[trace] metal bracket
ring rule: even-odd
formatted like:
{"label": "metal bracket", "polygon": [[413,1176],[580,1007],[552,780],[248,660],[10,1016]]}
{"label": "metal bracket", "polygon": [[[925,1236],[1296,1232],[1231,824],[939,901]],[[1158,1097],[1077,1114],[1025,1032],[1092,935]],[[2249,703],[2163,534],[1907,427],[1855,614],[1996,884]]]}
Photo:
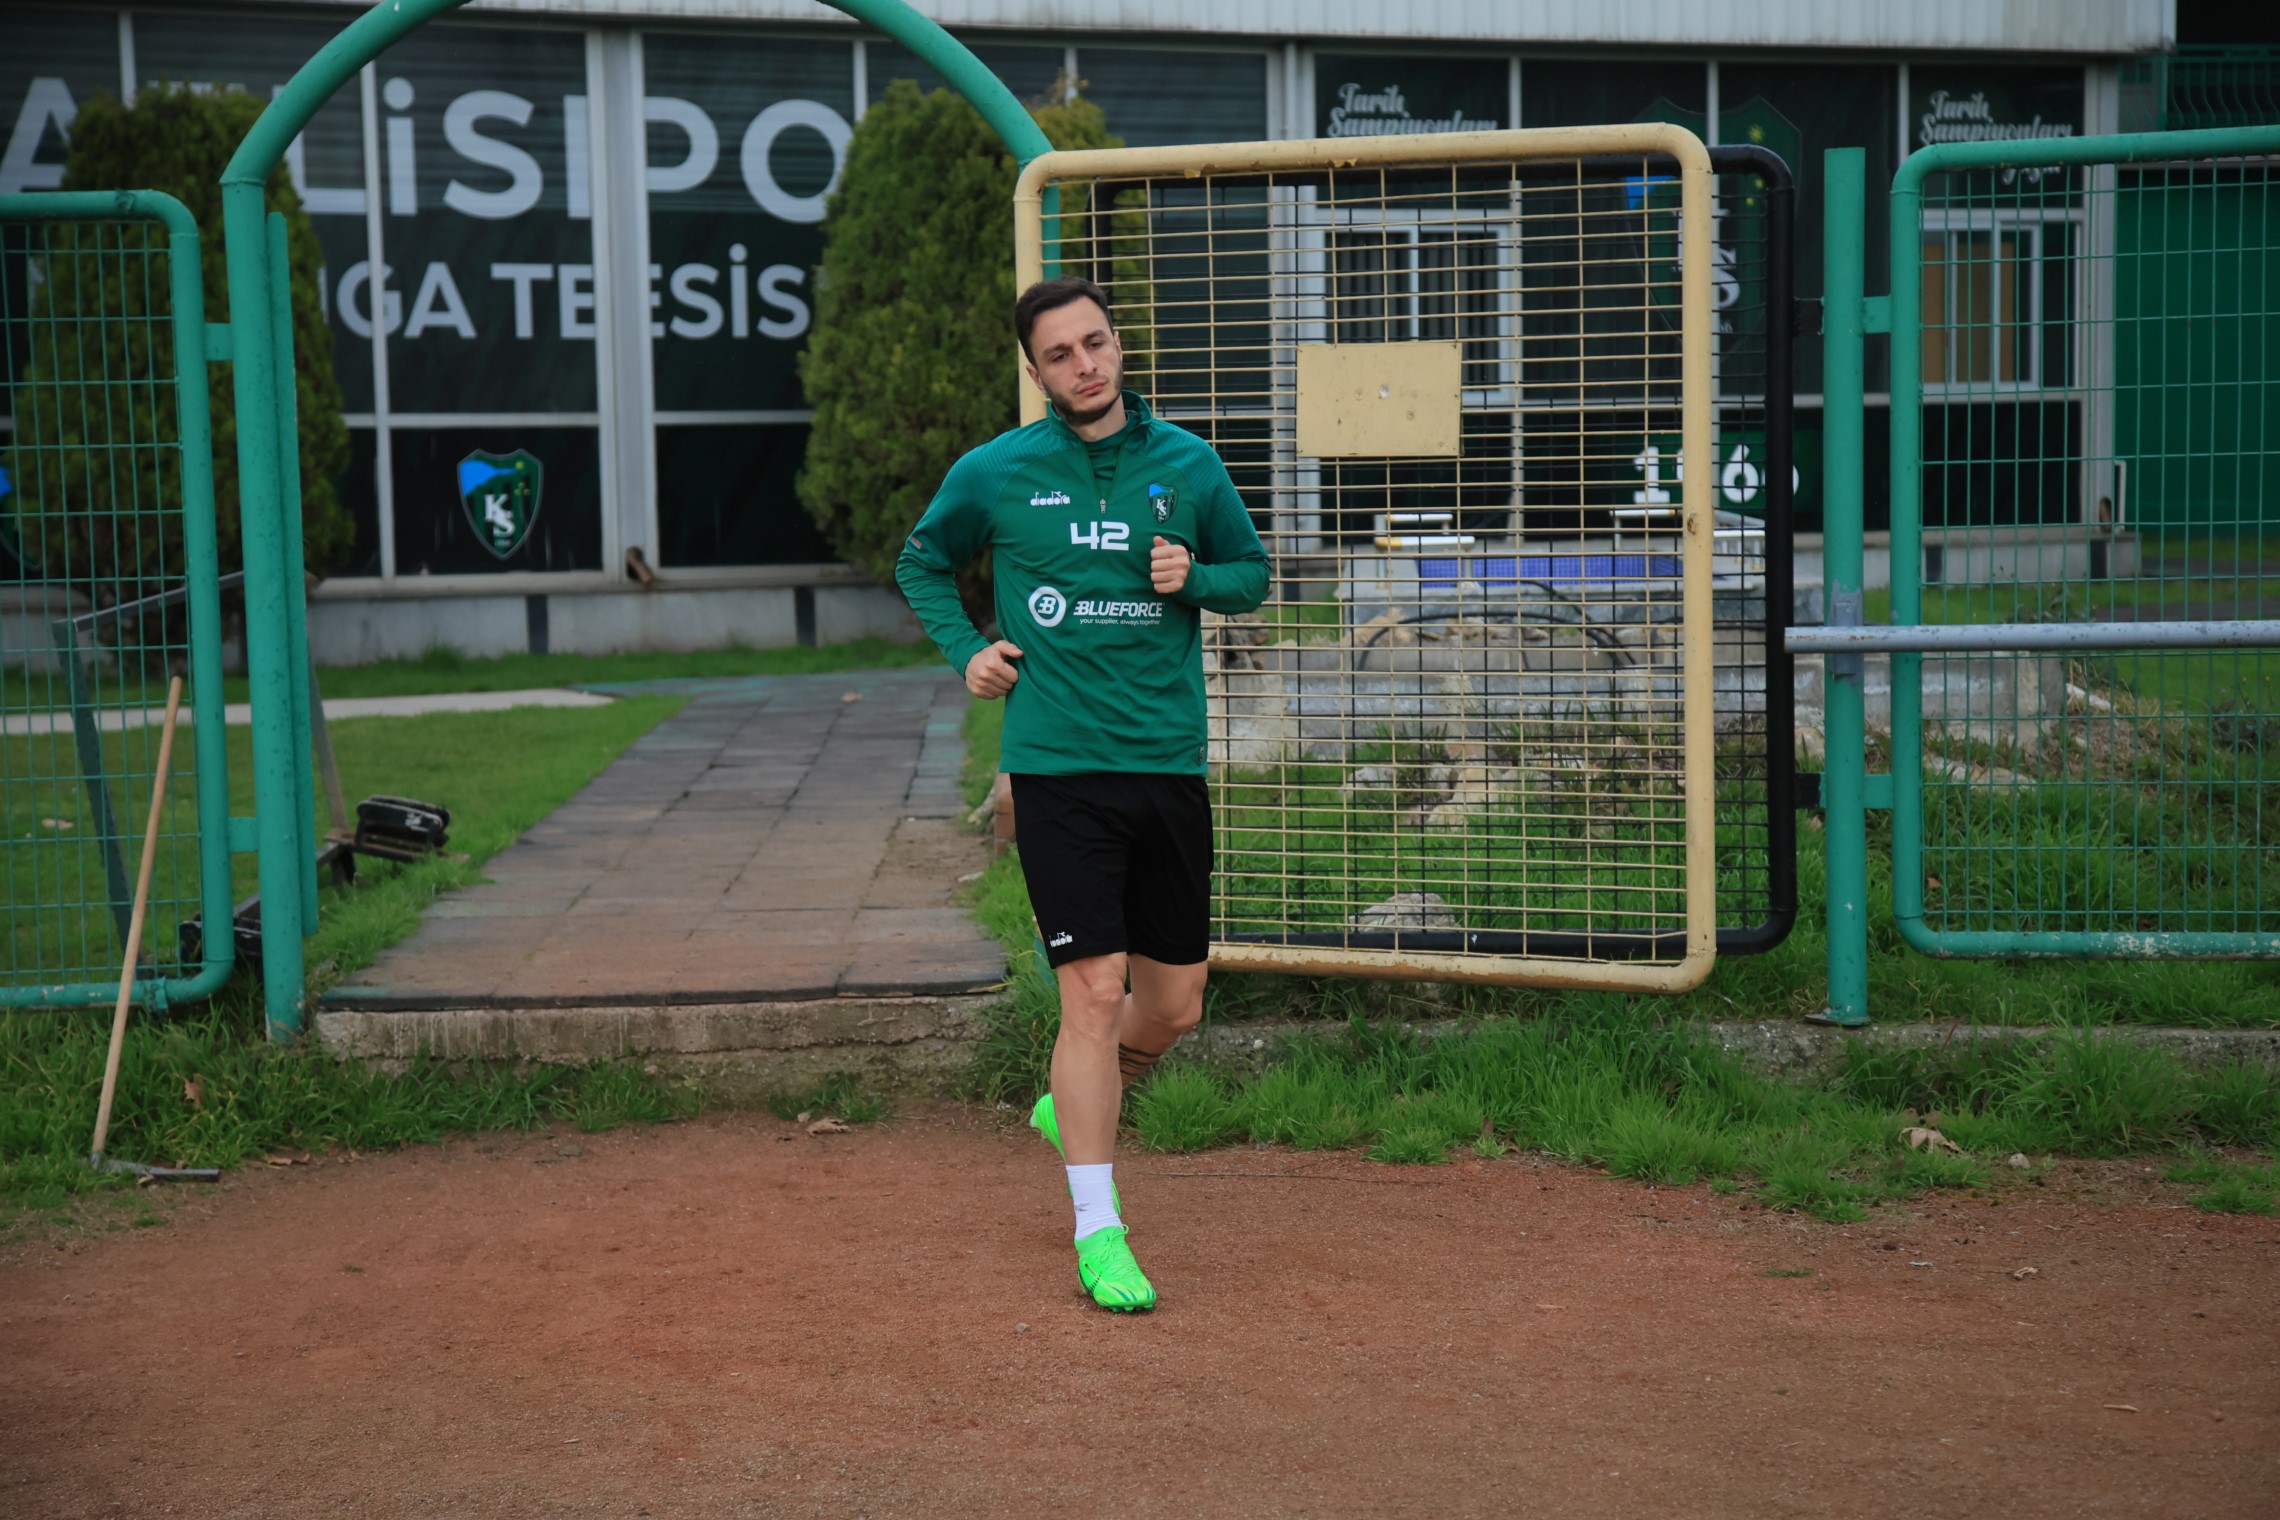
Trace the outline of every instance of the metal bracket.
{"label": "metal bracket", "polygon": [[1891,811],[1894,806],[1894,782],[1891,773],[1865,773],[1863,777],[1862,805],[1865,809]]}
{"label": "metal bracket", "polygon": [[[1863,624],[1863,593],[1855,587],[1830,595],[1825,625],[1832,627],[1858,627]],[[1865,672],[1865,656],[1857,651],[1831,651],[1827,657],[1827,673],[1832,678],[1863,679]]]}
{"label": "metal bracket", "polygon": [[1862,329],[1864,333],[1890,333],[1892,324],[1891,296],[1863,297],[1861,306],[1862,318]]}

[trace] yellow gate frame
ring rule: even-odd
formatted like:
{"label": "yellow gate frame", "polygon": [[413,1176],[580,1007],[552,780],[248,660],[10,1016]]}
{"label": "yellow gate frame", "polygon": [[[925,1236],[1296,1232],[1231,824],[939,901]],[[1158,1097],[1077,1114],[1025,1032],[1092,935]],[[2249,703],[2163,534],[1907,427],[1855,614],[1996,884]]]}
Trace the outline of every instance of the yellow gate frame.
{"label": "yellow gate frame", "polygon": [[[1031,161],[1019,178],[1015,195],[1017,289],[1045,278],[1046,198],[1065,186],[1089,181],[1151,179],[1207,185],[1215,177],[1578,161],[1652,155],[1675,162],[1679,169],[1680,401],[1683,458],[1712,462],[1712,177],[1706,148],[1693,134],[1669,124],[1644,124],[1335,140],[1288,141],[1052,152]],[[1697,986],[1708,974],[1716,956],[1713,766],[1712,638],[1713,470],[1683,470],[1677,491],[1680,522],[1684,921],[1682,956],[1657,960],[1583,953],[1559,956],[1321,944],[1275,944],[1214,938],[1210,963],[1222,969],[1674,993]],[[1024,377],[1020,388],[1024,423],[1043,419],[1044,400]],[[1339,423],[1310,418],[1315,441]]]}

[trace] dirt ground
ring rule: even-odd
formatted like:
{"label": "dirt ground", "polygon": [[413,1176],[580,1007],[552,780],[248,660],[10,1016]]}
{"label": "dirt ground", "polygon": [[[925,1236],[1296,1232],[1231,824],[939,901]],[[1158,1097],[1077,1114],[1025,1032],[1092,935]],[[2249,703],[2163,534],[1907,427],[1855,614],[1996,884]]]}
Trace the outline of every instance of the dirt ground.
{"label": "dirt ground", "polygon": [[752,1114],[589,1137],[561,1131],[244,1174],[157,1201],[167,1225],[5,1247],[0,1275],[0,1515],[71,1516],[940,1516],[944,1515],[2243,1516],[2280,1514],[2280,1220],[2201,1216],[2142,1164],[2061,1166],[2041,1187],[2007,1179],[1992,1195],[1935,1198],[1848,1228],[1769,1213],[1702,1188],[1650,1189],[1529,1156],[1416,1169],[1258,1149],[1128,1159],[1118,1172],[1138,1247],[1164,1298],[1151,1317],[1105,1316],[1077,1291],[1060,1172],[1013,1117],[943,1106],[828,1139]]}

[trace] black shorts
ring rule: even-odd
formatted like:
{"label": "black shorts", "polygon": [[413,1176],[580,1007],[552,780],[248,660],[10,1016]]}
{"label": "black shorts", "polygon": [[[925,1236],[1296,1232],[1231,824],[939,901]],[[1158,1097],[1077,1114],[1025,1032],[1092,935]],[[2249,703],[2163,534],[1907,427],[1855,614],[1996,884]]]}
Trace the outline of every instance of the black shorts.
{"label": "black shorts", "polygon": [[1012,775],[1018,848],[1034,912],[1051,966],[1100,955],[1129,951],[1171,965],[1191,965],[1207,959],[1213,840],[1208,790],[1200,775],[1092,773],[1066,776]]}

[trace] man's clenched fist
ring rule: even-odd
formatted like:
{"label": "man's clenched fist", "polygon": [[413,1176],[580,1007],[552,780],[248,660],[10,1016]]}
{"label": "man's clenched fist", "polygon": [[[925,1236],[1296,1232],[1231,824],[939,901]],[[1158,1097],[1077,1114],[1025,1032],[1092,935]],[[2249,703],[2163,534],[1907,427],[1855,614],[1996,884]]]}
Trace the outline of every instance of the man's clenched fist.
{"label": "man's clenched fist", "polygon": [[1151,554],[1151,579],[1153,587],[1158,593],[1169,594],[1176,593],[1185,585],[1193,559],[1186,547],[1156,535]]}
{"label": "man's clenched fist", "polygon": [[1001,639],[979,652],[969,661],[965,671],[966,684],[973,695],[986,699],[1000,698],[1007,694],[1019,680],[1019,671],[1012,662],[1021,657],[1022,651],[1011,642]]}

